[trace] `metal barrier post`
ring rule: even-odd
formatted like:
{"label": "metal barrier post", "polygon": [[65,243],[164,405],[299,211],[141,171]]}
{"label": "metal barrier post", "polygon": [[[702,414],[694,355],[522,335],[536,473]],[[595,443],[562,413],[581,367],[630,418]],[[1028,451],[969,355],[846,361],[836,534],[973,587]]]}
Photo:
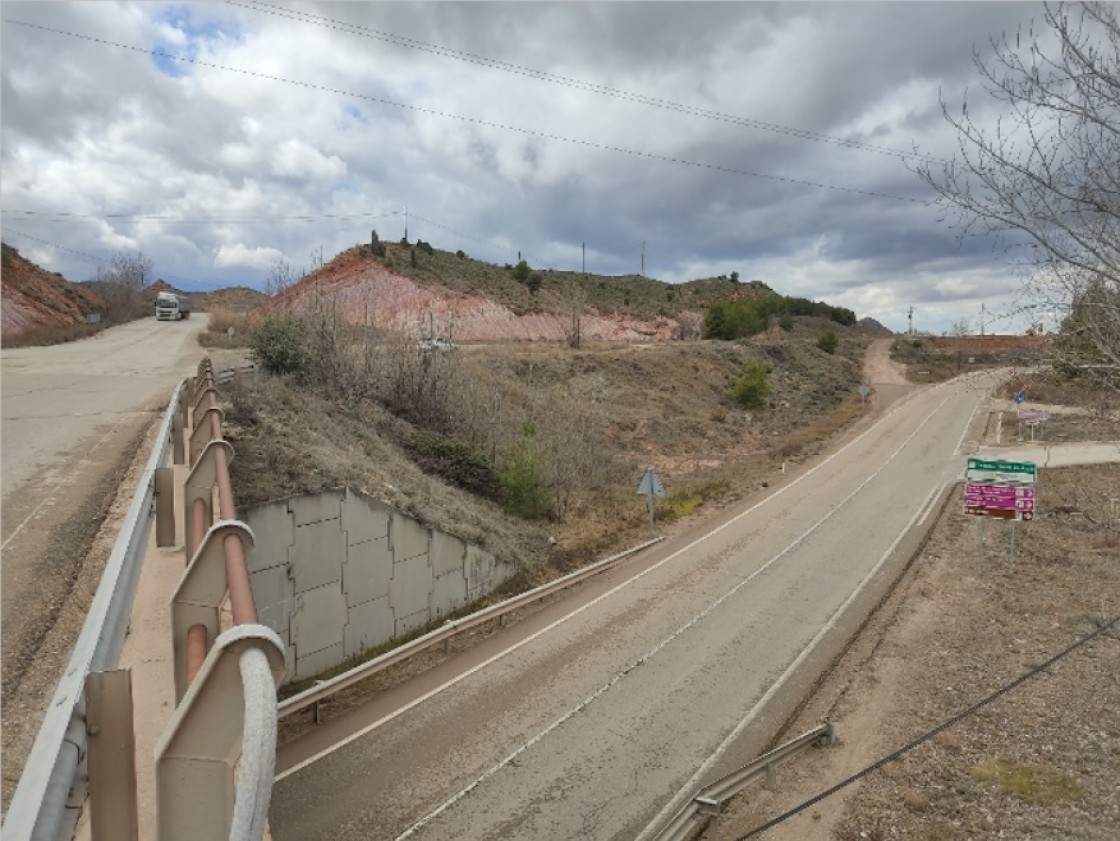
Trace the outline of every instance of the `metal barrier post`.
{"label": "metal barrier post", "polygon": [[139,833],[138,820],[131,674],[129,670],[90,673],[85,681],[86,714],[88,738],[89,795],[91,807],[90,825],[92,841],[137,841]]}

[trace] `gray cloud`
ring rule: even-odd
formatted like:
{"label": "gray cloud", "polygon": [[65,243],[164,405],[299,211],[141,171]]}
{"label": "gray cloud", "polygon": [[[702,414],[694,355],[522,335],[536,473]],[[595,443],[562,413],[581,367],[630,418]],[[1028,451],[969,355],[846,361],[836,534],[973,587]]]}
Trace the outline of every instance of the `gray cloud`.
{"label": "gray cloud", "polygon": [[[827,298],[902,329],[906,305],[928,305],[927,329],[946,330],[955,318],[1006,306],[1015,279],[988,240],[957,241],[916,175],[896,156],[793,135],[809,132],[909,153],[952,155],[956,140],[940,116],[939,91],[954,109],[968,87],[973,115],[986,120],[999,112],[978,90],[971,52],[1040,12],[1034,3],[307,3],[278,5],[275,13],[226,4],[4,3],[4,18],[75,33],[77,38],[7,22],[2,31],[2,197],[4,238],[50,268],[81,280],[96,266],[73,251],[106,259],[117,248],[140,248],[155,259],[157,273],[199,288],[238,283],[261,286],[275,254],[301,267],[318,247],[327,255],[367,239],[371,226],[391,240],[402,235],[407,204],[410,235],[502,264],[522,253],[539,267],[578,268],[581,243],[587,242],[589,271],[634,273],[645,241],[648,275],[671,281],[731,271],[765,280],[781,292]],[[152,49],[195,59],[193,64],[151,54]],[[788,127],[769,132],[744,119]]]}

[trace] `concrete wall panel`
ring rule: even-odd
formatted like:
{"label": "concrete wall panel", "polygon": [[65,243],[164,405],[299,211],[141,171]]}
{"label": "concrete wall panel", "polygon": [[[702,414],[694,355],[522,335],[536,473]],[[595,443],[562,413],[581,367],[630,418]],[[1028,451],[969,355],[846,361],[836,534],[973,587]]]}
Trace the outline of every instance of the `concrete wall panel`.
{"label": "concrete wall panel", "polygon": [[463,568],[467,545],[465,542],[454,536],[433,530],[431,542],[432,565],[435,576],[443,576],[454,571],[462,572]]}
{"label": "concrete wall panel", "polygon": [[381,598],[351,607],[348,613],[348,620],[344,632],[344,654],[347,658],[356,656],[393,638],[395,622],[387,594]]}
{"label": "concrete wall panel", "polygon": [[372,540],[348,547],[345,562],[342,568],[342,585],[348,605],[355,606],[389,594],[389,583],[392,576],[393,558],[389,550],[388,537],[376,540]]}
{"label": "concrete wall panel", "polygon": [[389,599],[398,620],[402,617],[429,611],[433,576],[429,559],[426,554],[394,563],[389,590]]}
{"label": "concrete wall panel", "polygon": [[297,648],[297,657],[301,659],[307,655],[342,643],[347,614],[344,597],[339,586],[328,585],[296,595],[294,602],[295,607],[290,626],[290,642]]}
{"label": "concrete wall panel", "polygon": [[246,560],[250,573],[269,568],[286,566],[288,562],[288,548],[293,538],[294,521],[285,500],[260,506],[254,510],[251,522],[246,521],[254,535],[254,549]]}
{"label": "concrete wall panel", "polygon": [[287,644],[289,640],[289,628],[294,596],[293,584],[285,567],[275,567],[250,573],[250,582],[257,610],[259,622],[276,631]]}
{"label": "concrete wall panel", "polygon": [[391,509],[358,493],[349,492],[342,505],[342,517],[347,537],[348,544],[352,546],[374,540],[387,540],[389,536],[390,523],[393,513]]}
{"label": "concrete wall panel", "polygon": [[467,580],[461,568],[460,569],[438,577],[433,582],[431,601],[433,613],[433,620],[437,620],[462,607],[467,603]]}
{"label": "concrete wall panel", "polygon": [[291,680],[302,680],[314,677],[344,661],[343,646],[341,642],[337,644],[302,657],[297,649],[295,672]]}
{"label": "concrete wall panel", "polygon": [[288,500],[288,506],[294,518],[294,525],[298,528],[309,524],[333,520],[340,520],[342,511],[342,503],[346,493],[339,491],[331,491],[311,496],[293,497]]}
{"label": "concrete wall panel", "polygon": [[340,581],[342,563],[345,558],[345,534],[341,529],[341,519],[335,519],[296,527],[293,545],[289,549],[289,556],[296,594],[322,587],[330,583]]}
{"label": "concrete wall panel", "polygon": [[394,557],[396,562],[420,556],[428,556],[431,530],[424,524],[398,513],[394,513],[391,525],[391,537],[390,542]]}
{"label": "concrete wall panel", "polygon": [[256,536],[258,550],[251,555],[251,578],[261,622],[276,631],[287,644],[288,682],[314,676],[386,641],[409,634],[486,595],[510,576],[514,570],[485,551],[396,512],[376,500],[351,491],[327,493],[258,506],[242,515]]}

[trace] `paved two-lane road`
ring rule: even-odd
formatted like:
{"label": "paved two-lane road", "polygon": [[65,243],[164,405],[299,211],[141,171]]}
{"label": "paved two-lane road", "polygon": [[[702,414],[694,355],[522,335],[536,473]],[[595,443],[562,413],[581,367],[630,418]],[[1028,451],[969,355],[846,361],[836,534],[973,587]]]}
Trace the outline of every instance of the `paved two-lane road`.
{"label": "paved two-lane road", "polygon": [[[971,441],[970,423],[994,379],[989,373],[910,393],[862,435],[752,508],[726,515],[715,529],[657,546],[579,593],[488,640],[485,656],[470,651],[364,708],[342,716],[281,750],[270,815],[274,837],[285,839],[631,839],[649,836],[688,794],[751,758],[774,733],[808,680],[819,671],[850,632],[899,554],[892,552],[909,526],[929,516],[936,491],[959,476]],[[329,741],[350,740],[334,751]]]}
{"label": "paved two-lane road", "polygon": [[153,422],[179,380],[193,373],[203,352],[196,339],[208,320],[204,313],[182,322],[157,322],[154,317],[111,328],[85,340],[53,346],[4,349],[0,354],[0,467],[2,558],[2,615],[3,686],[5,710],[3,771],[5,800],[12,792],[32,736],[82,618],[74,616],[75,628],[52,642],[51,651],[40,651],[45,636],[54,629],[83,563],[86,547],[117,490],[118,475],[143,431]]}

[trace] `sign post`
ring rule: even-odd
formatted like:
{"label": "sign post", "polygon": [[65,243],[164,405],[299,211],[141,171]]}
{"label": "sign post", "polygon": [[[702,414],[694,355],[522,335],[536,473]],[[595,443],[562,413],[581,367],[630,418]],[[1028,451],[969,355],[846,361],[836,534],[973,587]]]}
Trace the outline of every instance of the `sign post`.
{"label": "sign post", "polygon": [[[1037,478],[1037,466],[1031,462],[1015,462],[969,458],[967,468],[964,501],[964,513],[990,518],[1006,519],[1011,520],[1011,558],[1013,563],[1016,555],[1016,521],[1033,519],[1035,508],[1035,485]],[[981,521],[981,552],[984,548],[983,521]]]}
{"label": "sign post", "polygon": [[647,495],[649,521],[651,536],[656,536],[654,525],[654,496],[665,497],[665,491],[652,465],[646,469],[637,489],[637,493]]}
{"label": "sign post", "polygon": [[865,383],[861,383],[858,388],[858,392],[861,398],[861,405],[865,405],[867,396],[870,394],[870,389],[869,385]]}

